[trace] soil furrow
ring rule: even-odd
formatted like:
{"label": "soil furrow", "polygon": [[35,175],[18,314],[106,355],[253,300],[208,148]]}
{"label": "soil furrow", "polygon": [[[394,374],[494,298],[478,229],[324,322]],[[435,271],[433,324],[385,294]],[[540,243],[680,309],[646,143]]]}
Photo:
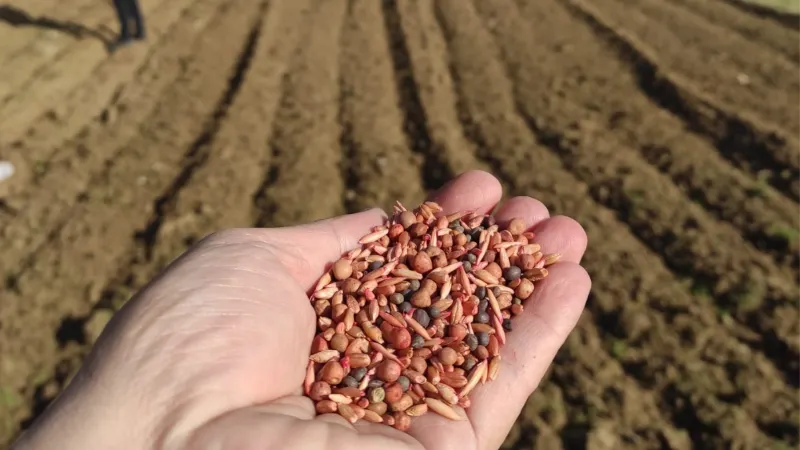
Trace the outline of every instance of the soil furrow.
{"label": "soil furrow", "polygon": [[[628,32],[615,27],[601,12],[583,1],[568,2],[576,16],[591,26],[599,35],[619,51],[620,59],[632,65],[632,70],[637,73],[640,88],[662,107],[683,118],[690,130],[705,134],[711,138],[722,155],[737,165],[751,172],[763,172],[764,179],[794,201],[800,200],[800,162],[797,157],[800,152],[800,145],[795,137],[775,126],[753,117],[733,104],[726,104],[699,90],[680,76],[666,71],[664,67],[677,67],[664,57],[664,52],[658,52],[660,58],[654,57],[655,51],[650,49]],[[705,86],[704,92],[716,92]]]}
{"label": "soil furrow", "polygon": [[341,155],[337,144],[340,133],[337,119],[339,91],[339,41],[347,8],[346,0],[336,0],[321,4],[310,13],[308,29],[295,56],[283,86],[283,94],[269,144],[272,150],[271,165],[256,199],[257,226],[287,226],[334,216],[345,212],[341,200],[345,186],[338,171]]}
{"label": "soil furrow", "polygon": [[[491,153],[482,155],[495,160],[495,171],[507,179],[517,193],[522,192],[538,196],[555,211],[573,216],[586,228],[591,243],[584,264],[593,276],[593,296],[588,306],[597,316],[606,334],[614,332],[621,339],[627,338],[631,348],[628,371],[635,374],[647,388],[662,391],[673,385],[704,413],[726,416],[734,415],[751,428],[756,426],[749,413],[758,399],[782,395],[792,398],[793,394],[779,378],[774,378],[774,369],[764,358],[745,347],[737,349],[747,358],[728,362],[725,367],[735,375],[733,383],[728,372],[695,356],[691,350],[699,346],[694,336],[704,329],[726,335],[713,309],[700,307],[663,264],[617,220],[612,212],[596,205],[586,193],[586,186],[563,169],[558,157],[537,144],[516,112],[510,85],[496,59],[489,35],[469,8],[458,9],[456,2],[436,2],[450,50],[454,78],[469,113]],[[725,446],[747,440],[747,436],[738,434],[742,428],[723,428],[708,420],[715,433],[704,437]],[[744,391],[738,383],[741,378],[767,381],[756,391]],[[737,393],[743,397],[742,405],[731,405],[722,400],[731,393]],[[696,377],[698,372],[707,374],[702,385],[678,382]],[[768,439],[763,433],[756,431],[760,439]],[[724,340],[729,345],[737,345],[736,341]],[[796,406],[791,413],[798,416]]]}
{"label": "soil furrow", "polygon": [[259,40],[263,15],[266,9],[268,0],[260,0],[258,11],[255,11],[256,23],[252,26],[242,49],[238,54],[237,60],[223,96],[217,104],[212,115],[205,122],[203,130],[191,144],[184,155],[181,165],[181,169],[167,188],[153,203],[152,209],[154,213],[143,230],[137,232],[136,239],[143,245],[146,258],[152,259],[154,248],[157,244],[160,230],[167,215],[171,213],[175,208],[179,193],[183,190],[192,179],[196,172],[207,163],[211,149],[211,145],[231,105],[239,93],[252,61],[256,46]]}
{"label": "soil furrow", "polygon": [[[350,5],[341,40],[342,52],[340,57],[341,73],[341,107],[340,118],[343,130],[341,142],[345,155],[343,165],[347,180],[345,203],[349,211],[353,211],[378,206],[390,211],[395,199],[410,205],[423,200],[425,194],[423,184],[421,155],[412,151],[403,129],[404,117],[400,107],[401,95],[398,91],[391,55],[389,39],[382,15],[381,3],[373,0],[353,0]],[[387,179],[395,180],[386,184]]]}
{"label": "soil furrow", "polygon": [[[797,64],[800,60],[800,48],[797,43],[800,36],[797,31],[775,26],[769,19],[746,13],[722,1],[716,2],[710,2],[706,0],[669,0],[675,4],[680,5],[690,14],[695,14],[702,17],[710,23],[732,30],[740,34],[743,38],[771,48],[780,53],[792,63]],[[793,21],[798,22],[797,17]]]}
{"label": "soil furrow", "polygon": [[39,4],[35,1],[29,0],[16,5],[8,3],[0,6],[0,16],[7,18],[0,22],[0,98],[5,98],[9,91],[7,89],[9,80],[2,75],[10,75],[8,69],[27,53],[45,50],[52,55],[54,49],[51,40],[67,38],[72,39],[81,39],[81,35],[88,33],[98,33],[94,36],[99,37],[100,32],[87,27],[81,18],[86,11],[91,11],[98,3],[84,0],[85,3],[74,4],[73,8],[66,11],[53,10],[52,5]]}
{"label": "soil furrow", "polygon": [[598,123],[628,146],[636,149],[649,162],[668,175],[693,200],[701,204],[719,218],[735,225],[753,245],[797,269],[798,240],[792,238],[792,231],[797,229],[797,204],[774,192],[769,186],[730,166],[705,139],[687,130],[679,118],[662,109],[637,89],[637,74],[626,64],[616,59],[615,51],[598,42],[589,27],[559,7],[544,8],[528,2],[517,1],[521,13],[529,24],[536,23],[536,28],[516,23],[521,33],[539,45],[530,47],[522,38],[513,38],[514,53],[527,54],[526,58],[515,56],[528,72],[521,74],[529,80],[536,79],[538,83],[526,87],[526,91],[540,91],[539,98],[544,102],[554,95],[582,106],[581,115]]}
{"label": "soil furrow", "polygon": [[590,5],[614,28],[621,28],[634,36],[637,41],[643,40],[658,52],[659,59],[665,66],[689,79],[698,88],[709,93],[734,110],[750,111],[763,121],[773,123],[787,130],[788,134],[796,135],[800,126],[800,113],[796,107],[800,100],[800,81],[797,76],[797,66],[782,58],[775,58],[757,44],[724,29],[708,27],[695,15],[686,13],[666,2],[647,0],[601,0]]}
{"label": "soil furrow", "polygon": [[399,14],[397,0],[382,0],[382,11],[390,46],[395,78],[400,99],[400,108],[404,115],[403,128],[412,150],[419,154],[423,161],[420,174],[426,191],[436,190],[454,176],[444,158],[433,148],[433,144],[427,130],[428,117],[421,104],[420,93],[412,75],[413,69]]}
{"label": "soil furrow", "polygon": [[[267,139],[279,100],[283,76],[287,70],[290,57],[296,47],[308,2],[276,2],[271,5],[261,25],[251,64],[238,94],[231,105],[219,130],[215,135],[205,162],[177,195],[174,209],[167,212],[150,259],[144,257],[144,248],[132,243],[117,276],[108,283],[94,303],[92,311],[78,319],[70,317],[80,341],[91,345],[113,311],[118,309],[130,298],[131,293],[141,288],[189,245],[203,236],[223,228],[251,226],[250,199],[260,180],[268,154]],[[28,421],[34,420],[54,398],[54,394],[63,388],[67,377],[58,370],[60,362],[49,378],[38,383],[34,398],[34,411]],[[77,354],[65,359],[74,370],[85,354]]]}
{"label": "soil furrow", "polygon": [[0,145],[7,144],[10,148],[6,156],[19,165],[22,177],[12,180],[12,192],[17,193],[31,178],[47,173],[52,155],[59,150],[65,140],[72,138],[93,118],[112,123],[119,104],[124,95],[124,86],[138,75],[154,54],[160,52],[175,23],[182,20],[192,20],[191,16],[187,15],[188,7],[196,1],[180,0],[165,3],[148,22],[148,38],[153,46],[136,46],[125,50],[127,54],[108,58],[99,64],[91,75],[80,81],[79,87],[68,92],[59,102],[32,106],[36,113],[29,117],[36,119],[26,122],[21,120],[16,127],[0,123]]}
{"label": "soil furrow", "polygon": [[[187,10],[181,22],[163,37],[172,44],[158,47],[139,70],[131,84],[121,91],[114,105],[70,142],[60,147],[39,147],[35,141],[18,148],[20,152],[42,155],[46,149],[57,152],[47,164],[41,175],[23,186],[27,188],[9,199],[10,206],[16,205],[17,214],[0,228],[0,238],[11,244],[0,255],[0,269],[16,277],[35,264],[37,254],[57,237],[59,231],[67,221],[74,217],[74,208],[86,194],[89,182],[119,155],[129,141],[136,138],[141,124],[149,118],[152,111],[158,104],[162,93],[179,75],[184,64],[183,60],[196,38],[193,30],[203,30],[217,8],[212,0],[201,0]],[[34,170],[39,166],[34,162]]]}
{"label": "soil furrow", "polygon": [[472,143],[466,138],[459,122],[457,105],[458,100],[449,71],[447,60],[447,45],[437,28],[435,18],[429,14],[424,14],[427,10],[415,1],[399,0],[393,3],[400,20],[398,20],[408,53],[409,68],[418,92],[420,105],[426,116],[425,124],[430,141],[429,151],[436,156],[427,156],[442,166],[444,171],[449,174],[456,174],[478,168],[486,170],[489,166],[477,160]]}
{"label": "soil furrow", "polygon": [[[53,63],[43,66],[28,76],[26,83],[17,90],[17,94],[5,101],[0,109],[0,133],[4,140],[17,138],[6,136],[15,130],[23,128],[36,118],[47,111],[53,110],[56,115],[60,114],[59,105],[68,94],[90,77],[98,65],[109,59],[105,47],[97,42],[79,41],[67,47]],[[155,17],[163,16],[163,20],[168,23],[172,22],[182,8],[183,1],[156,4],[156,0],[148,0],[145,10]],[[114,16],[113,7],[101,12],[103,21],[112,21]],[[116,61],[128,59],[127,53],[138,53],[134,52],[121,51],[109,58]],[[68,72],[68,77],[60,76]]]}
{"label": "soil furrow", "polygon": [[770,20],[780,25],[792,30],[796,30],[800,29],[800,21],[796,14],[780,11],[746,0],[723,0],[727,3],[739,9],[746,14],[751,14],[755,16]]}
{"label": "soil furrow", "polygon": [[[72,219],[62,227],[57,239],[44,249],[33,267],[16,280],[14,291],[6,291],[0,316],[2,337],[0,352],[9,363],[0,367],[5,387],[21,392],[32,386],[26,374],[37,373],[42,366],[49,365],[56,354],[58,343],[51,335],[40,333],[41,328],[56,330],[61,319],[66,316],[80,317],[91,309],[91,301],[99,296],[99,291],[119,268],[125,247],[105,245],[130,239],[136,230],[145,226],[150,202],[168,186],[179,170],[182,154],[174,149],[187,149],[203,130],[203,124],[223,97],[228,78],[235,66],[241,45],[250,29],[242,24],[242,20],[251,21],[258,4],[242,1],[231,6],[218,9],[219,14],[192,47],[193,57],[185,63],[175,89],[162,96],[159,105],[142,127],[142,131],[101,174],[93,178],[92,186],[76,209]],[[24,411],[20,407],[11,417],[19,418]],[[187,23],[190,34],[199,31]],[[107,207],[112,200],[120,209]],[[9,435],[10,429],[1,433],[5,437]]]}
{"label": "soil furrow", "polygon": [[[604,119],[596,117],[565,98],[554,101],[552,93],[545,83],[536,83],[548,78],[531,61],[542,61],[537,53],[527,51],[530,38],[524,31],[530,27],[519,19],[519,13],[509,0],[486,0],[477,4],[485,19],[492,19],[495,25],[492,29],[514,86],[515,99],[524,118],[544,143],[556,150],[564,165],[586,183],[596,201],[616,211],[618,216],[631,227],[633,233],[655,251],[663,255],[666,265],[681,275],[705,284],[718,299],[721,307],[733,309],[736,315],[752,326],[758,317],[772,315],[779,307],[793,303],[797,292],[796,273],[778,265],[744,241],[739,232],[728,224],[716,222],[694,203],[686,199],[677,187],[640,157],[639,153],[619,141],[617,137],[603,129]],[[776,348],[765,340],[757,349],[765,352],[784,373],[793,386],[798,386],[796,357],[787,361],[786,353],[794,343],[795,327],[783,330],[784,345]],[[557,8],[557,3],[540,5],[544,7]],[[769,331],[756,327],[759,334]],[[797,351],[795,347],[789,354],[794,356]],[[747,299],[740,298],[749,290]]]}
{"label": "soil furrow", "polygon": [[[4,106],[13,97],[20,95],[44,73],[51,67],[56,67],[82,40],[93,45],[105,45],[104,39],[112,37],[100,35],[96,30],[101,23],[109,22],[114,15],[113,7],[103,2],[94,1],[84,5],[76,5],[71,14],[52,14],[53,26],[57,23],[61,24],[61,30],[40,31],[33,39],[25,39],[23,34],[16,34],[11,40],[19,45],[16,49],[9,49],[12,53],[0,65],[0,105]],[[87,32],[98,33],[90,39],[80,37],[81,28]],[[59,16],[67,16],[60,21]],[[71,21],[75,19],[81,23]]]}
{"label": "soil furrow", "polygon": [[[599,371],[600,367],[614,364],[597,344],[590,349],[583,349],[578,345],[569,347],[567,360],[573,358],[569,352],[578,352],[585,356],[592,355],[591,362],[567,365],[560,372],[556,382],[561,386],[579,386],[569,389],[582,391],[568,406],[568,411],[557,412],[552,410],[567,408],[548,402],[553,408],[540,407],[536,399],[542,394],[536,394],[531,399],[523,415],[527,418],[516,425],[506,442],[506,447],[513,448],[524,446],[529,440],[548,439],[553,442],[552,430],[563,430],[566,449],[574,441],[573,432],[580,428],[581,416],[589,408],[601,408],[604,401],[596,392],[606,386],[624,386],[625,400],[631,409],[630,415],[626,413],[623,428],[630,426],[625,438],[637,443],[644,441],[634,436],[646,429],[654,435],[660,434],[659,429],[664,421],[655,407],[655,397],[643,390],[616,365],[616,369],[603,370],[602,380],[598,376],[584,377],[587,365]],[[403,29],[409,40],[410,57],[420,61],[430,60],[431,64],[415,65],[414,75],[421,86],[426,86],[432,69],[438,69],[434,80],[447,87],[448,96],[423,97],[423,106],[438,112],[430,115],[455,121],[456,125],[448,124],[449,130],[458,129],[457,120],[456,101],[453,97],[453,87],[446,61],[439,53],[429,53],[432,48],[440,52],[447,50],[437,26],[430,4],[404,1],[399,4],[404,24],[415,24]],[[443,140],[445,153],[465,152],[461,149],[471,147],[461,134],[454,140]],[[560,389],[550,384],[541,387],[539,392]],[[672,441],[678,433],[668,429],[664,432]],[[538,438],[543,426],[552,432]],[[539,416],[547,418],[551,426],[543,424]],[[584,320],[584,325],[591,331],[591,322]],[[567,378],[571,380],[588,380],[573,382],[562,381]],[[565,414],[570,414],[569,425]],[[419,45],[421,40],[427,45]]]}

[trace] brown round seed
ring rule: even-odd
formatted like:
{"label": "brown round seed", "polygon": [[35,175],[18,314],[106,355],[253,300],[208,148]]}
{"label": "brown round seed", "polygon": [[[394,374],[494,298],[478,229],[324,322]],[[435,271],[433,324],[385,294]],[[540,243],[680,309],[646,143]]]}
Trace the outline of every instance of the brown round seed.
{"label": "brown round seed", "polygon": [[353,269],[351,261],[346,259],[341,259],[334,263],[332,268],[332,272],[334,276],[337,280],[344,280],[350,277],[353,273]]}
{"label": "brown round seed", "polygon": [[324,381],[331,385],[335,385],[341,382],[344,377],[344,369],[338,361],[328,361],[321,370],[319,374],[319,379]]}
{"label": "brown round seed", "polygon": [[383,415],[387,412],[388,408],[388,405],[384,402],[380,401],[382,402],[370,403],[367,407],[367,409],[376,413],[379,415]]}
{"label": "brown round seed", "polygon": [[331,393],[331,386],[327,383],[323,381],[318,381],[312,384],[309,392],[309,396],[312,400],[316,401],[320,401],[326,399]]}
{"label": "brown round seed", "polygon": [[392,383],[385,386],[384,389],[385,393],[384,400],[385,402],[390,404],[398,401],[402,397],[403,393],[402,386],[398,383]]}
{"label": "brown round seed", "polygon": [[453,365],[457,361],[458,355],[455,350],[449,347],[444,347],[437,355],[441,363],[445,365]]}
{"label": "brown round seed", "polygon": [[398,363],[390,359],[386,359],[378,365],[376,373],[378,377],[382,380],[386,382],[393,382],[397,380],[401,374],[402,368]]}
{"label": "brown round seed", "polygon": [[341,353],[345,352],[349,344],[349,340],[345,334],[341,333],[336,333],[331,340],[330,345],[331,348]]}
{"label": "brown round seed", "polygon": [[335,413],[338,409],[338,404],[330,400],[323,400],[316,403],[315,408],[317,413],[320,414]]}
{"label": "brown round seed", "polygon": [[409,348],[411,344],[411,336],[409,332],[406,328],[400,328],[394,327],[388,336],[388,339],[394,348],[400,350]]}
{"label": "brown round seed", "polygon": [[430,271],[433,267],[433,263],[430,256],[425,252],[418,252],[414,257],[411,265],[412,269],[419,273],[425,274]]}
{"label": "brown round seed", "polygon": [[395,422],[393,426],[400,431],[406,431],[410,428],[411,422],[411,417],[403,412],[395,412],[393,415]]}

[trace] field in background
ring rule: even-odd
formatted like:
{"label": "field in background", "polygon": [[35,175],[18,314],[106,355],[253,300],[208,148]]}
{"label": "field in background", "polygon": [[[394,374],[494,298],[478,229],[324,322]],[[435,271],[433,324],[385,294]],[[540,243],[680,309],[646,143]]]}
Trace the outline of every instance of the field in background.
{"label": "field in background", "polygon": [[12,161],[18,172],[0,188],[0,447],[46,407],[72,375],[112,312],[174,257],[204,235],[222,227],[289,225],[379,205],[389,208],[394,198],[412,204],[455,174],[477,167],[499,175],[509,195],[537,196],[556,214],[571,215],[586,227],[590,246],[584,262],[595,283],[584,316],[507,440],[508,448],[674,449],[705,448],[791,449],[798,445],[800,358],[798,291],[800,133],[798,21],[745,7],[736,0],[282,0],[140,0],[149,24],[149,41],[107,56],[102,42],[113,37],[114,13],[104,1],[76,0],[72,9],[53,8],[57,0],[13,0],[0,5],[0,160]]}

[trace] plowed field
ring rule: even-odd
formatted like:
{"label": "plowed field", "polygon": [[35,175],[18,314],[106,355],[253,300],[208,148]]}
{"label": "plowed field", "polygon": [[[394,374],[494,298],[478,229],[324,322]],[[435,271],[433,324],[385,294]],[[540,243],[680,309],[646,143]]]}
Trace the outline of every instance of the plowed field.
{"label": "plowed field", "polygon": [[555,213],[570,215],[583,224],[590,238],[585,264],[595,283],[584,316],[506,441],[507,448],[583,449],[797,448],[800,429],[800,285],[800,140],[798,21],[720,0],[140,0],[149,26],[148,41],[107,55],[103,41],[114,37],[114,12],[104,1],[76,0],[71,8],[55,8],[56,0],[13,0],[0,8],[0,159],[13,162],[17,174],[0,185],[0,448],[40,413],[68,381],[113,310],[195,240],[222,227],[288,225],[401,201],[413,203],[457,173],[476,167],[501,177],[508,195],[535,195]]}

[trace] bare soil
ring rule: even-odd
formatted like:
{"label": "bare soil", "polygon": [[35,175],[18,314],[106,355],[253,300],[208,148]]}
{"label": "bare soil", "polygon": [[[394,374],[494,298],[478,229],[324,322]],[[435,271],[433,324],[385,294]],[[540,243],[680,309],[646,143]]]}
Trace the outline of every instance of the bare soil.
{"label": "bare soil", "polygon": [[329,0],[142,0],[150,28],[148,41],[108,56],[104,46],[116,28],[113,11],[102,2],[79,2],[69,11],[54,7],[56,0],[11,0],[0,17],[0,159],[14,163],[18,173],[0,186],[0,270],[0,449],[41,413],[69,380],[111,314],[172,259],[204,235],[224,227],[292,225],[378,205],[388,209],[396,198],[412,204],[459,172],[478,167],[498,174],[510,195],[535,195],[556,214],[571,215],[586,227],[590,243],[585,262],[594,282],[586,313],[505,442],[506,448],[590,449],[789,448],[800,445],[800,356],[798,292],[800,233],[798,27],[785,17],[726,1],[678,0]]}

